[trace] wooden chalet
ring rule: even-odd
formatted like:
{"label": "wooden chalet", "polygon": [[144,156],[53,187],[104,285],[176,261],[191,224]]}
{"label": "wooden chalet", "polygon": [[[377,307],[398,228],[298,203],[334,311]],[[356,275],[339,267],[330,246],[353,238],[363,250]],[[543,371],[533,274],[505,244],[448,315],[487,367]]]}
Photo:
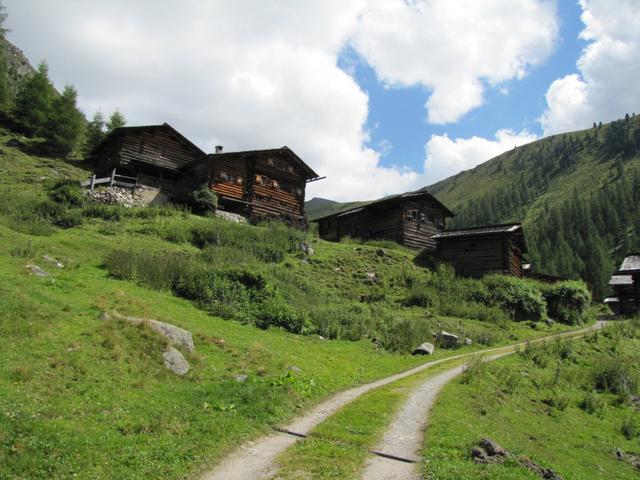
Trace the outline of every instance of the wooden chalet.
{"label": "wooden chalet", "polygon": [[255,220],[274,218],[284,220],[296,226],[306,226],[304,206],[306,184],[320,179],[319,175],[288,147],[274,149],[209,154],[208,159],[208,180],[210,187],[219,196],[219,202],[225,210],[240,213]]}
{"label": "wooden chalet", "polygon": [[87,160],[93,164],[96,175],[101,176],[117,175],[135,181],[134,185],[143,185],[158,188],[174,194],[184,187],[185,182],[189,183],[190,176],[187,170],[189,166],[206,159],[206,154],[194,144],[168,124],[126,127],[117,128],[89,153]]}
{"label": "wooden chalet", "polygon": [[443,231],[432,236],[436,243],[436,249],[435,256],[438,261],[451,264],[460,276],[481,277],[488,273],[498,273],[509,274],[520,278],[523,277],[523,254],[527,252],[527,248],[524,233],[520,223],[513,224],[494,225],[463,229]]}
{"label": "wooden chalet", "polygon": [[435,243],[432,239],[433,235],[445,229],[445,218],[454,216],[452,212],[427,191],[417,191],[387,197],[360,205],[355,208],[314,219],[319,225],[319,234],[321,238],[332,241],[337,241],[346,236],[363,240],[374,239],[383,239],[395,241],[412,249],[435,248]]}
{"label": "wooden chalet", "polygon": [[615,292],[615,297],[610,297],[605,299],[605,303],[609,304],[616,314],[628,315],[632,315],[640,313],[640,254],[636,253],[627,255],[622,262],[619,270],[612,275],[609,284]]}

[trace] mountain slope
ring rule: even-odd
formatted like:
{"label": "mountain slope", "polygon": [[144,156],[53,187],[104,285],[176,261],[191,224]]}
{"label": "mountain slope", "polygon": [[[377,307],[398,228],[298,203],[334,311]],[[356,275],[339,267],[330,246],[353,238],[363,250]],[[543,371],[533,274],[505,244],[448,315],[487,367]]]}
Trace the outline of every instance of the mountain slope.
{"label": "mountain slope", "polygon": [[[425,187],[457,215],[448,224],[448,228],[517,221],[523,221],[528,240],[529,257],[537,270],[569,277],[580,277],[589,282],[597,299],[608,293],[607,280],[625,253],[640,250],[640,209],[636,208],[640,201],[640,116],[634,115],[586,130],[551,136],[504,153],[470,170]],[[330,213],[347,209],[358,202],[342,204],[322,199],[312,199],[311,219]]]}
{"label": "mountain slope", "polygon": [[529,240],[529,256],[538,270],[568,276],[580,276],[589,282],[598,297],[606,293],[608,276],[625,253],[639,249],[640,213],[636,207],[640,201],[640,117],[635,115],[606,125],[581,131],[552,136],[509,151],[482,164],[426,188],[457,214],[449,226],[457,227],[522,220]]}

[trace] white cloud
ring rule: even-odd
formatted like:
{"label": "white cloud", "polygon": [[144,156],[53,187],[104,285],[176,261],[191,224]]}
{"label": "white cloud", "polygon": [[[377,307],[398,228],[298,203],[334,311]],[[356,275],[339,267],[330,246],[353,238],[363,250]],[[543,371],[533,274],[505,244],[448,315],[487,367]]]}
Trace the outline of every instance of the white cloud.
{"label": "white cloud", "polygon": [[552,51],[557,33],[555,2],[542,0],[485,0],[481,1],[423,0],[394,1],[388,0],[372,0],[363,13],[354,40],[355,47],[375,69],[380,78],[392,86],[422,85],[433,91],[426,105],[429,122],[441,124],[457,121],[469,111],[483,104],[483,93],[486,83],[496,86],[514,78],[521,79],[526,73],[526,69],[545,60]]}
{"label": "white cloud", "polygon": [[581,18],[586,27],[579,37],[590,42],[584,50],[577,63],[578,73],[568,75],[553,82],[546,93],[547,107],[540,120],[546,135],[589,127],[595,121],[610,121],[640,109],[640,27],[640,6],[637,0],[580,0],[583,11]]}
{"label": "white cloud", "polygon": [[539,139],[536,135],[525,130],[518,133],[508,129],[502,129],[497,132],[494,140],[478,137],[450,139],[447,135],[433,135],[425,146],[426,158],[424,168],[424,174],[421,179],[425,185],[429,185],[462,171],[470,169],[506,151]]}
{"label": "white cloud", "polygon": [[385,81],[396,84],[422,84],[434,89],[428,105],[433,121],[451,121],[482,102],[483,82],[498,83],[521,76],[528,65],[541,61],[551,49],[555,30],[554,4],[544,0],[421,1],[333,0],[294,2],[251,0],[226,1],[112,0],[66,0],[62,2],[35,0],[5,0],[9,16],[10,39],[23,49],[34,62],[46,57],[56,86],[72,83],[78,88],[80,106],[88,116],[100,107],[106,114],[120,107],[131,125],[169,122],[208,152],[218,143],[228,151],[288,145],[328,180],[310,184],[308,194],[343,200],[369,199],[410,189],[422,175],[402,167],[382,167],[379,160],[384,151],[371,148],[366,127],[369,97],[348,74],[337,67],[339,54],[352,39]]}

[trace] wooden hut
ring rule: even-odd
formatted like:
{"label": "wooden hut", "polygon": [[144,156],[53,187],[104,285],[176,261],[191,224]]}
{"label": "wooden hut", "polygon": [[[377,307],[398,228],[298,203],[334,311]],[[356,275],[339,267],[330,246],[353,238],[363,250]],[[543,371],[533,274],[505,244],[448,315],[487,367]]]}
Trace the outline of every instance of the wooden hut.
{"label": "wooden hut", "polygon": [[243,214],[255,220],[272,218],[284,220],[297,226],[306,225],[304,206],[306,184],[320,179],[319,175],[288,147],[283,148],[224,153],[220,152],[208,156],[210,188],[217,193],[221,205],[226,210]]}
{"label": "wooden hut", "polygon": [[435,243],[432,239],[433,235],[445,229],[445,218],[454,216],[452,212],[427,191],[417,191],[387,197],[374,201],[361,204],[354,208],[332,214],[313,220],[319,224],[319,234],[322,239],[337,241],[346,236],[363,240],[374,239],[385,239],[395,241],[412,249],[435,248]]}
{"label": "wooden hut", "polygon": [[462,276],[481,277],[488,273],[498,273],[509,274],[520,278],[523,277],[523,265],[522,258],[527,249],[524,233],[520,223],[494,225],[463,229],[443,231],[433,236],[437,246],[436,251],[436,257],[439,261],[453,265],[457,273]]}
{"label": "wooden hut", "polygon": [[618,313],[625,315],[633,315],[640,312],[640,254],[634,253],[626,256],[622,262],[620,268],[610,279],[609,284],[615,292],[615,297],[618,301]]}
{"label": "wooden hut", "polygon": [[117,128],[89,153],[87,160],[93,164],[95,173],[99,176],[117,176],[126,178],[135,185],[143,185],[158,188],[174,194],[190,176],[186,171],[188,166],[206,159],[206,154],[199,148],[167,123],[159,125],[124,127]]}

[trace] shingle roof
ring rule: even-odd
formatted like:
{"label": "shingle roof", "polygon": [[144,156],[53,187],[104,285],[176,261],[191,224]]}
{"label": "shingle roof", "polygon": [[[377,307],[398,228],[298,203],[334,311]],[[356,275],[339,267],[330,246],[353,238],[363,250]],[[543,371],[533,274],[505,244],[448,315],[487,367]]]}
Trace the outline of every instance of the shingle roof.
{"label": "shingle roof", "polygon": [[326,219],[332,217],[347,215],[355,213],[372,206],[416,197],[424,197],[428,198],[434,202],[446,212],[447,216],[453,217],[454,215],[449,209],[440,202],[437,198],[427,191],[422,190],[418,190],[395,195],[391,195],[383,198],[364,203],[360,203],[357,207],[351,208],[341,211],[335,212],[325,216],[313,219],[314,222]]}
{"label": "shingle roof", "polygon": [[609,285],[633,285],[633,279],[632,275],[613,275],[609,281]]}
{"label": "shingle roof", "polygon": [[619,270],[620,272],[635,271],[640,271],[640,254],[630,254],[624,258]]}
{"label": "shingle roof", "polygon": [[512,233],[522,229],[521,224],[518,223],[514,224],[490,225],[485,226],[443,231],[433,236],[434,239],[442,238],[461,237],[465,236],[486,235],[500,233]]}

